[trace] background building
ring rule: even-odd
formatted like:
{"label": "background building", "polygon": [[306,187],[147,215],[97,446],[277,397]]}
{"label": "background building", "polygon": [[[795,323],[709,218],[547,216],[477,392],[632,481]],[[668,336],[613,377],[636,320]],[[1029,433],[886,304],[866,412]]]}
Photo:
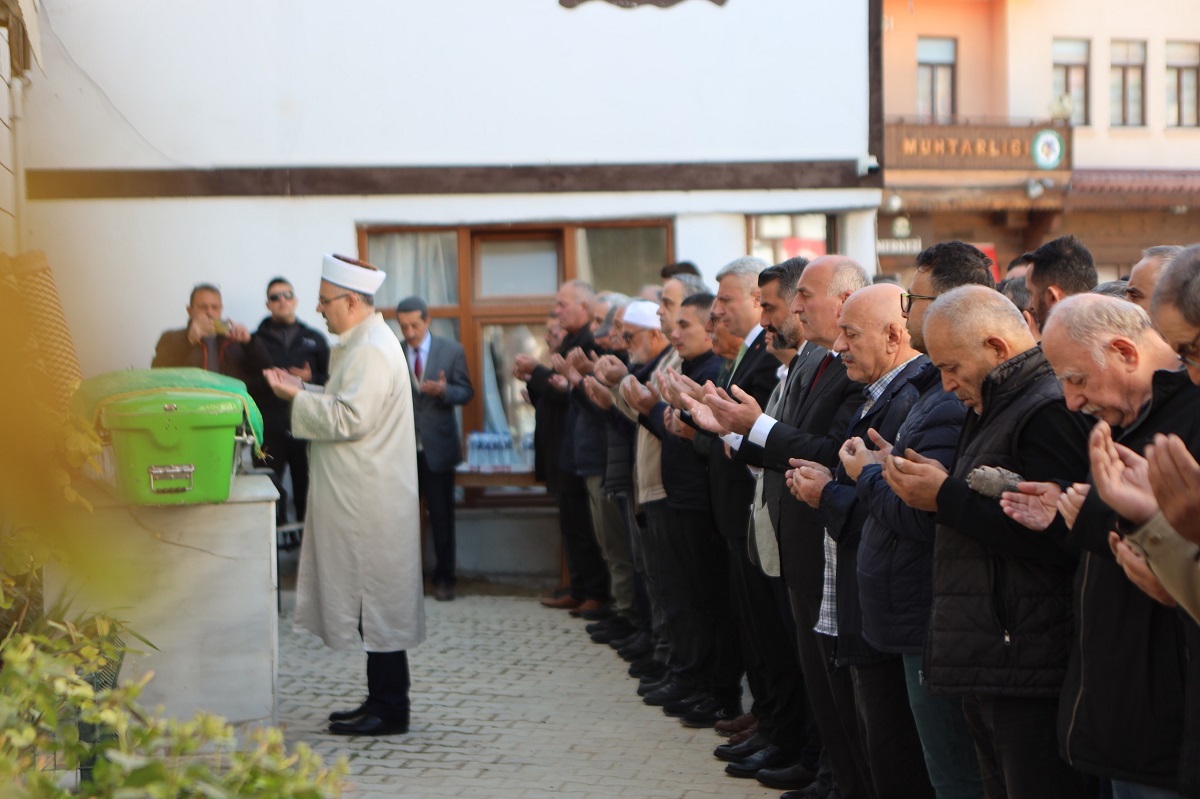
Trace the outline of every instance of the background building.
{"label": "background building", "polygon": [[884,0],[885,189],[879,225],[881,270],[902,271],[922,245],[953,237],[992,246],[1002,269],[1013,257],[1065,232],[1079,235],[1094,253],[1103,280],[1125,275],[1147,245],[1200,242],[1200,14],[1191,0],[1099,0]]}

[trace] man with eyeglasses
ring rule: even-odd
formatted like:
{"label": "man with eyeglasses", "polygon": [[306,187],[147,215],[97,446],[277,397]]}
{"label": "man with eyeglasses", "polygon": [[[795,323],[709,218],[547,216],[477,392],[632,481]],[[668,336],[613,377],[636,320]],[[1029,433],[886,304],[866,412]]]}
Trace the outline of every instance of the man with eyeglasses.
{"label": "man with eyeglasses", "polygon": [[[310,384],[324,386],[328,377],[330,349],[323,334],[299,321],[296,314],[297,301],[293,287],[287,279],[278,276],[268,283],[266,305],[270,315],[263,319],[253,336],[266,352],[270,366],[282,369]],[[272,479],[280,493],[276,517],[278,527],[287,524],[287,495],[284,489],[284,473],[290,468],[296,522],[304,522],[308,488],[308,443],[292,438],[288,402],[267,391],[258,403],[264,422],[264,448],[267,459],[257,465],[264,465],[272,470]],[[284,536],[285,545],[297,543],[292,536]]]}

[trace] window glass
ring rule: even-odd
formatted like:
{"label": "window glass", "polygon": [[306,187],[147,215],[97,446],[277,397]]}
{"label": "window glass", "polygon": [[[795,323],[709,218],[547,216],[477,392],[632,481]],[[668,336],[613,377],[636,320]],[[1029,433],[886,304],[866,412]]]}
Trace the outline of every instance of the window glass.
{"label": "window glass", "polygon": [[479,384],[484,403],[483,432],[510,434],[515,448],[527,436],[532,436],[535,426],[534,407],[523,399],[521,392],[526,386],[510,373],[517,354],[527,354],[541,362],[547,362],[548,354],[545,342],[546,328],[545,322],[524,324],[490,324],[482,326],[483,371]]}
{"label": "window glass", "polygon": [[660,271],[668,260],[667,231],[662,225],[644,227],[634,226],[578,228],[576,235],[577,276],[591,283],[597,291],[614,291],[633,296],[647,283],[661,283]]}
{"label": "window glass", "polygon": [[1054,39],[1052,47],[1053,60],[1055,64],[1070,65],[1087,65],[1089,61],[1089,41],[1080,39]]}
{"label": "window glass", "polygon": [[476,288],[476,297],[489,298],[509,296],[534,296],[553,295],[557,290],[559,279],[559,257],[557,241],[549,239],[490,240],[486,239],[479,242],[479,264]]}
{"label": "window glass", "polygon": [[956,61],[956,40],[951,38],[934,38],[920,37],[918,43],[917,61],[922,64],[943,64],[953,65]]}
{"label": "window glass", "polygon": [[1167,42],[1165,48],[1166,62],[1168,66],[1200,66],[1200,43],[1184,42]]}
{"label": "window glass", "polygon": [[[802,256],[810,260],[827,253],[826,237],[827,217],[823,214],[797,214],[784,217],[777,215],[766,217],[751,216],[751,253],[771,264],[777,264],[793,257]],[[785,229],[777,223],[780,218],[786,218],[789,223]],[[764,219],[771,220],[767,226],[759,223]]]}

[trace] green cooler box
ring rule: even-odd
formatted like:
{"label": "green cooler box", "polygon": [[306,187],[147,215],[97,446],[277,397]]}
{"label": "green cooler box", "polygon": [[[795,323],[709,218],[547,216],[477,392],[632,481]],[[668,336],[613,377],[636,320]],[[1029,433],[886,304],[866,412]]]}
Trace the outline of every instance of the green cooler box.
{"label": "green cooler box", "polygon": [[237,396],[225,393],[190,390],[175,391],[165,390],[112,400],[103,405],[99,414],[99,426],[112,440],[111,458],[117,494],[131,504],[146,505],[223,502],[228,499],[232,480],[237,428],[243,423],[243,404]]}

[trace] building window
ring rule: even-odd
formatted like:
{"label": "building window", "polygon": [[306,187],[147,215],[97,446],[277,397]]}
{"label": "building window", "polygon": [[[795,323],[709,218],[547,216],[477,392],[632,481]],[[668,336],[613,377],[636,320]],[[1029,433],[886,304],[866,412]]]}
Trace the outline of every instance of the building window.
{"label": "building window", "polygon": [[1088,40],[1070,39],[1054,39],[1052,47],[1053,65],[1053,89],[1056,102],[1069,106],[1069,115],[1065,115],[1073,125],[1090,125],[1089,98],[1089,76],[1090,44]]}
{"label": "building window", "polygon": [[1171,127],[1200,127],[1200,43],[1176,42],[1166,42],[1166,126]]}
{"label": "building window", "polygon": [[1146,42],[1126,41],[1113,41],[1111,45],[1110,90],[1110,124],[1115,127],[1141,126],[1145,124],[1144,85],[1146,54]]}
{"label": "building window", "polygon": [[956,111],[956,40],[948,38],[932,38],[920,37],[918,41],[918,95],[917,110],[920,118],[939,123],[950,123]]}
{"label": "building window", "polygon": [[829,252],[831,219],[824,214],[776,214],[747,217],[751,254],[771,264],[777,264],[791,258],[799,256],[812,260]]}
{"label": "building window", "polygon": [[611,290],[634,296],[645,283],[660,284],[660,268],[673,260],[672,226],[668,219],[595,222],[417,228],[385,225],[359,225],[359,254],[389,274],[376,298],[377,307],[390,319],[399,300],[414,294],[425,298],[430,308],[432,333],[462,342],[476,391],[474,399],[461,410],[463,435],[477,431],[510,435],[515,446],[534,432],[533,408],[520,398],[521,385],[510,373],[515,354],[523,352],[544,360],[546,321],[561,282],[582,277],[599,290]]}

